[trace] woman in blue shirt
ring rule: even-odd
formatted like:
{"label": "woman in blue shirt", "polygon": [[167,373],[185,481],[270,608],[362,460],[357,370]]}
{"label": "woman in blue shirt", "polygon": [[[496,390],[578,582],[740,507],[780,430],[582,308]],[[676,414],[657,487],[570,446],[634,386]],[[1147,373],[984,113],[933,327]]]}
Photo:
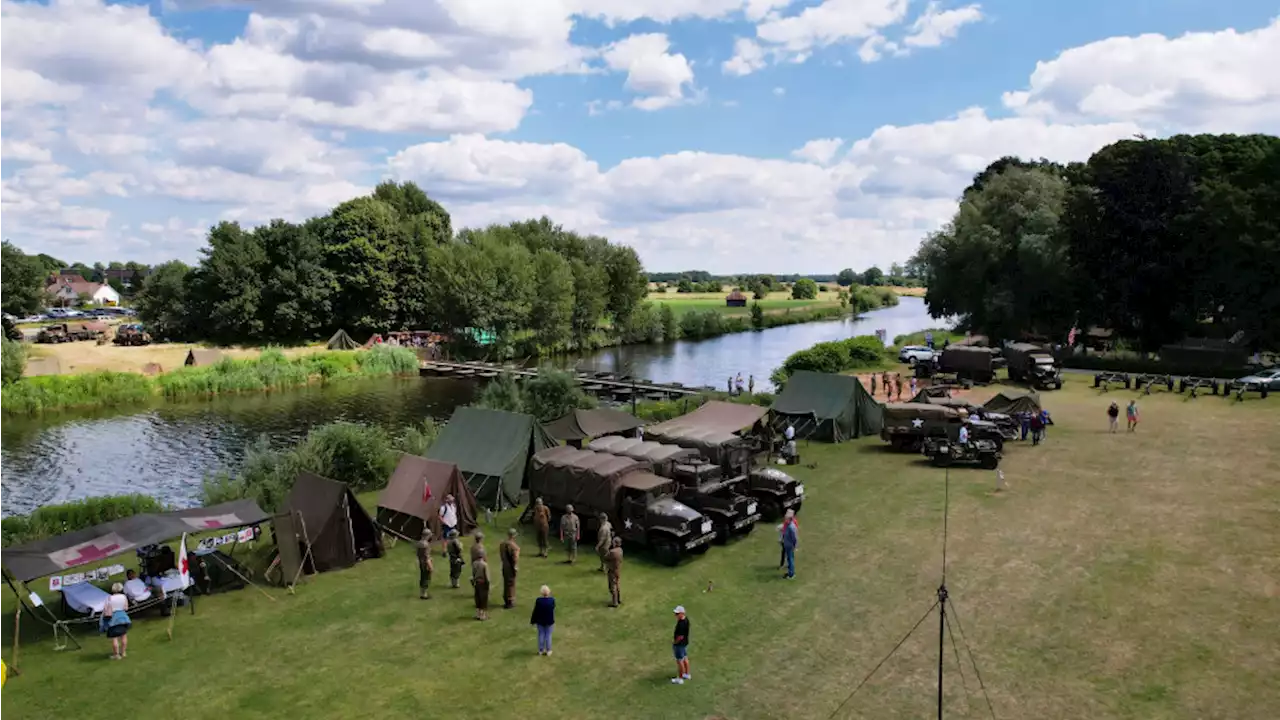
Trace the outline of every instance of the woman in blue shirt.
{"label": "woman in blue shirt", "polygon": [[536,626],[538,637],[538,647],[539,655],[549,656],[552,652],[552,632],[555,621],[555,601],[548,586],[544,585],[540,589],[540,597],[536,599],[531,618],[531,624]]}

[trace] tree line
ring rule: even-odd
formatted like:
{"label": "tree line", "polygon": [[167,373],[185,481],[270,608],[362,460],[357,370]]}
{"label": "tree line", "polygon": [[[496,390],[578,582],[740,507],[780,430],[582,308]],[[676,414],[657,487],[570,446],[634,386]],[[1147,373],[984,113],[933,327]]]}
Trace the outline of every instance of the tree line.
{"label": "tree line", "polygon": [[1188,338],[1230,338],[1239,334],[1253,351],[1280,346],[1280,175],[1280,138],[1264,135],[1185,135],[1162,139],[1139,138],[1117,142],[1096,152],[1087,162],[1069,164],[1005,157],[985,168],[964,192],[953,220],[926,239],[909,265],[920,270],[927,288],[926,303],[933,317],[958,316],[966,328],[1004,339],[1032,333],[1065,341],[1072,327],[1104,326],[1145,352]]}
{"label": "tree line", "polygon": [[156,266],[136,300],[139,314],[156,335],[172,339],[200,339],[221,342],[295,342],[324,338],[341,327],[358,337],[401,329],[432,329],[465,337],[464,329],[491,330],[504,345],[521,341],[552,349],[586,346],[606,318],[616,328],[627,324],[647,292],[641,261],[632,248],[611,244],[604,238],[573,233],[545,218],[453,232],[450,214],[413,183],[379,185],[371,195],[344,202],[325,215],[299,223],[276,220],[251,230],[227,221],[212,228],[200,260],[194,267],[175,261]]}

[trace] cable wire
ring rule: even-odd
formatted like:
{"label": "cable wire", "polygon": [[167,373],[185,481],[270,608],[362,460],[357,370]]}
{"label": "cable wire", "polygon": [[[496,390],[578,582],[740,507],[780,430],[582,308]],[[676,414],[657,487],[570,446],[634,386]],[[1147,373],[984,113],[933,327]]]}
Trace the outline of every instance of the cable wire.
{"label": "cable wire", "polygon": [[962,661],[959,654],[959,646],[956,642],[952,627],[950,618],[946,618],[946,627],[949,638],[950,637],[957,664],[957,669],[961,677],[967,703],[971,705],[972,701],[963,669]]}
{"label": "cable wire", "polygon": [[957,627],[960,633],[961,638],[964,642],[966,651],[970,659],[973,668],[981,689],[991,717],[994,720],[995,716],[994,710],[970,646],[964,634],[962,623],[958,616],[958,608],[952,599],[952,613],[955,617]]}
{"label": "cable wire", "polygon": [[929,608],[884,658],[873,668],[827,719],[829,720],[835,717],[860,690],[880,668],[905,642],[931,614],[940,602],[936,600]]}

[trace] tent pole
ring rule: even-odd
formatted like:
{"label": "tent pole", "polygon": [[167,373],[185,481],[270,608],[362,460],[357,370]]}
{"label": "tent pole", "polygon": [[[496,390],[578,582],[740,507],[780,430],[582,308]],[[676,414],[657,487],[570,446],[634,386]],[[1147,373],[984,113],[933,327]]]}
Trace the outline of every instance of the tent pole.
{"label": "tent pole", "polygon": [[[297,518],[301,526],[304,541],[306,549],[302,556],[299,566],[291,583],[287,586],[290,594],[295,594],[294,588],[298,579],[304,570],[307,558],[313,557],[312,552],[309,534],[306,528],[305,521],[300,512],[297,512]],[[297,539],[296,534],[292,541],[296,543]]]}

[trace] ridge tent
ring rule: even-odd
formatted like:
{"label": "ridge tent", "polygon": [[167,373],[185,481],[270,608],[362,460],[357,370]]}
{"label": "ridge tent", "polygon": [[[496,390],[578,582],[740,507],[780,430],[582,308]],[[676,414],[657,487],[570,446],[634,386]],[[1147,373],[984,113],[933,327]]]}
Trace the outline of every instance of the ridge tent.
{"label": "ridge tent", "polygon": [[1023,391],[1006,389],[995,395],[982,406],[986,409],[995,412],[1010,414],[1022,412],[1039,412],[1042,408],[1038,393],[1034,391]]}
{"label": "ridge tent", "polygon": [[751,426],[769,411],[764,407],[713,400],[705,403],[688,414],[646,428],[646,439],[670,442],[683,437],[711,434],[733,434]]}
{"label": "ridge tent", "polygon": [[[381,557],[383,553],[380,535],[373,522],[347,484],[304,471],[299,473],[284,505],[285,514],[290,517],[301,517],[302,522],[297,528],[296,541],[310,545],[311,564],[305,568],[316,573],[353,566],[360,559]],[[277,544],[286,541],[288,533],[277,532]]]}
{"label": "ridge tent", "polygon": [[871,398],[857,377],[797,370],[790,378],[772,405],[775,423],[784,427],[788,423],[793,425],[797,438],[809,438],[838,443],[849,439],[878,434],[884,425],[883,408]]}
{"label": "ridge tent", "polygon": [[[386,487],[379,496],[377,511],[377,524],[404,538],[416,541],[421,535],[424,524],[432,529],[434,540],[444,538],[438,510],[445,496],[451,494],[455,497],[458,514],[458,533],[466,535],[476,528],[477,506],[475,496],[464,480],[456,465],[409,454],[403,454]],[[426,487],[430,489],[429,497],[425,491]]]}
{"label": "ridge tent", "polygon": [[190,349],[185,359],[184,366],[190,366],[201,367],[215,365],[223,359],[223,355],[219,350],[213,349]]}
{"label": "ridge tent", "polygon": [[521,490],[525,483],[527,465],[531,455],[556,444],[546,433],[534,417],[526,414],[466,406],[456,410],[428,452],[429,459],[455,463],[480,505],[500,510],[517,505]]}
{"label": "ridge tent", "polygon": [[609,408],[576,409],[561,417],[544,424],[544,428],[548,435],[558,441],[582,441],[608,435],[630,431],[641,426],[644,422],[625,412]]}
{"label": "ridge tent", "polygon": [[360,344],[355,341],[348,335],[344,329],[338,329],[329,340],[326,346],[327,350],[356,350],[361,348]]}

